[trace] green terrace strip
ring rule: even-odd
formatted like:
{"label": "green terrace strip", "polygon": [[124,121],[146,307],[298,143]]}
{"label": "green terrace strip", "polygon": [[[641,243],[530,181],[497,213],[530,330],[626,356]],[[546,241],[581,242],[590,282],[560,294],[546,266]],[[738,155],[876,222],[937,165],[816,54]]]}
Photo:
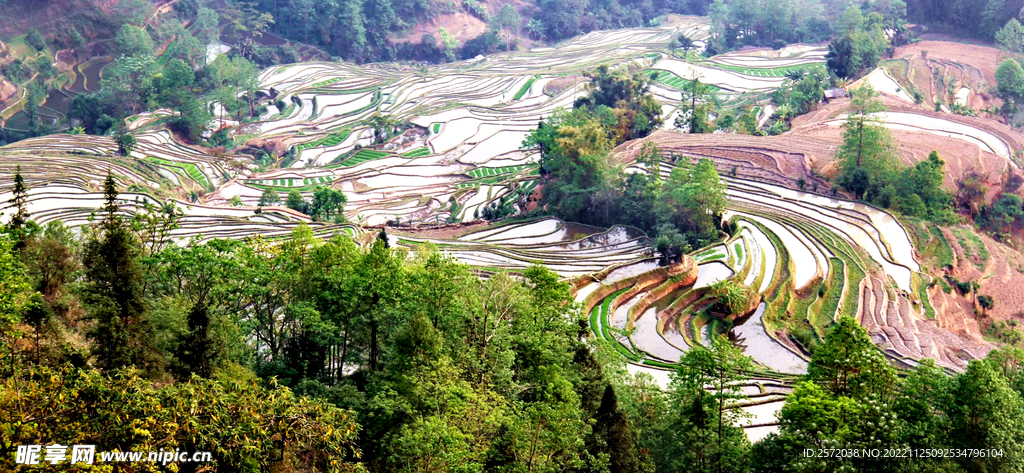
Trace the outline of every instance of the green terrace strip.
{"label": "green terrace strip", "polygon": [[315,88],[327,86],[339,82],[343,80],[343,78],[339,77],[335,78],[334,78],[314,84],[312,87]]}
{"label": "green terrace strip", "polygon": [[442,123],[435,123],[431,125],[431,130],[432,134],[436,134],[435,135],[440,133],[443,125]]}
{"label": "green terrace strip", "polygon": [[712,252],[703,256],[699,256],[694,258],[698,263],[704,263],[719,260],[726,260],[726,255],[722,253],[716,253]]}
{"label": "green terrace strip", "polygon": [[912,273],[912,287],[917,287],[917,294],[924,310],[924,314],[928,319],[933,319],[937,316],[934,308],[930,302],[927,293],[927,289],[929,285],[925,278],[931,281],[931,277],[922,273]]}
{"label": "green terrace strip", "polygon": [[[489,185],[502,183],[508,180],[508,175],[500,175],[502,176],[497,176],[472,180],[467,182],[463,182],[456,185],[456,189],[460,189],[478,187],[482,185]],[[530,181],[534,183],[537,181]]]}
{"label": "green terrace strip", "polygon": [[303,178],[303,185],[329,184],[334,178],[330,176],[319,176],[321,177],[309,178]]}
{"label": "green terrace strip", "polygon": [[427,147],[423,147],[404,153],[400,156],[413,158],[427,156],[431,154],[431,150]]}
{"label": "green terrace strip", "polygon": [[[657,71],[651,70],[647,72],[649,77],[653,77],[657,74],[656,82],[663,84],[675,89],[684,90],[690,87],[691,81],[680,77],[670,72],[661,70]],[[714,93],[718,93],[722,91],[722,89],[713,85],[704,83],[704,86],[708,88],[709,92]]]}
{"label": "green terrace strip", "polygon": [[474,178],[481,178],[502,175],[507,174],[516,173],[530,166],[523,165],[518,166],[510,166],[494,168],[483,167],[474,169],[466,173]]}
{"label": "green terrace strip", "polygon": [[341,143],[351,135],[352,131],[349,127],[339,132],[330,134],[318,140],[312,142],[295,145],[293,148],[296,154],[300,153],[305,149],[310,149],[314,148],[335,146]]}
{"label": "green terrace strip", "polygon": [[515,100],[519,100],[530,91],[532,85],[539,76],[535,76],[528,79],[521,89],[516,93],[513,99]]}
{"label": "green terrace strip", "polygon": [[705,66],[743,74],[747,75],[765,77],[781,77],[786,75],[786,73],[795,71],[814,72],[826,72],[825,64],[803,64],[771,68],[753,68],[708,62],[701,65]]}
{"label": "green terrace strip", "polygon": [[611,318],[609,312],[611,303],[630,288],[625,288],[606,297],[599,306],[595,306],[594,310],[600,309],[599,317],[600,331],[597,335],[612,343],[617,351],[626,358],[632,361],[637,362],[641,361],[642,357],[638,355],[618,341],[612,334],[610,326]]}
{"label": "green terrace strip", "polygon": [[334,177],[330,176],[318,176],[320,177],[304,178],[300,182],[295,178],[266,179],[258,180],[251,180],[245,181],[246,185],[263,189],[270,187],[279,188],[296,188],[302,190],[312,189],[321,185],[328,185],[333,181]]}
{"label": "green terrace strip", "polygon": [[370,161],[382,158],[390,155],[390,153],[382,151],[364,149],[357,152],[343,162],[327,167],[349,167],[358,165]]}
{"label": "green terrace strip", "polygon": [[[816,321],[823,325],[830,324],[835,317],[843,291],[845,282],[845,271],[846,265],[840,258],[829,258],[829,271],[828,286],[826,290],[825,295],[819,298],[820,304],[812,304],[811,311],[817,311],[818,315]],[[816,327],[820,324],[814,324]]]}
{"label": "green terrace strip", "polygon": [[204,187],[209,185],[208,181],[204,173],[193,163],[180,163],[154,157],[147,157],[143,160],[149,162],[162,166],[183,171],[187,176]]}

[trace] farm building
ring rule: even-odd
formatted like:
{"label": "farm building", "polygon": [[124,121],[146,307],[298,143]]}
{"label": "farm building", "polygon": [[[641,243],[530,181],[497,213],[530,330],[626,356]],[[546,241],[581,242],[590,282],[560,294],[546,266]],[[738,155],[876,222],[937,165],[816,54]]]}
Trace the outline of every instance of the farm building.
{"label": "farm building", "polygon": [[832,100],[840,98],[846,98],[847,96],[846,90],[842,88],[835,88],[831,89],[825,90],[824,95],[824,99],[826,103]]}

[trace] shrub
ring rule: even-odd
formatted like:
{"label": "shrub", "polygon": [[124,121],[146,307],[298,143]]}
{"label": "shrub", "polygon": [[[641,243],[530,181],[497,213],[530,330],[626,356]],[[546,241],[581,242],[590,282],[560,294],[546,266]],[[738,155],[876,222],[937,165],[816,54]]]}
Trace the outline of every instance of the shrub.
{"label": "shrub", "polygon": [[42,51],[46,48],[46,44],[44,39],[37,29],[32,28],[27,35],[25,39],[25,43],[32,47],[38,51]]}

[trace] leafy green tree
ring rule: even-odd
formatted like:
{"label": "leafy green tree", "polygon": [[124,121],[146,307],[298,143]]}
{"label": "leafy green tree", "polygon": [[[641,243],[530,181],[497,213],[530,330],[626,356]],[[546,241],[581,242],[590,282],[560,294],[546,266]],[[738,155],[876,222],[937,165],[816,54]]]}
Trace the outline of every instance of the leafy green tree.
{"label": "leafy green tree", "polygon": [[900,174],[895,187],[896,194],[889,205],[905,215],[921,217],[929,217],[936,221],[946,217],[952,205],[952,199],[949,193],[944,190],[943,185],[945,177],[944,162],[936,152],[932,151],[927,160],[918,163],[912,167],[905,168]]}
{"label": "leafy green tree", "polygon": [[1022,209],[1022,198],[1016,194],[1003,193],[998,200],[991,205],[983,208],[981,213],[976,220],[979,226],[984,229],[999,234],[1008,234],[1012,229],[1014,224],[1024,219],[1024,209]]}
{"label": "leafy green tree", "polygon": [[442,49],[446,59],[449,62],[455,62],[455,55],[457,47],[457,39],[448,32],[444,27],[440,27],[438,31],[441,39]]}
{"label": "leafy green tree", "polygon": [[318,186],[314,191],[313,199],[310,208],[310,215],[315,218],[329,220],[333,218],[343,220],[344,216],[343,212],[344,206],[347,202],[346,196],[340,191],[323,186]]}
{"label": "leafy green tree", "polygon": [[870,198],[878,195],[883,188],[891,182],[898,163],[895,154],[895,143],[890,132],[882,124],[876,114],[884,109],[880,101],[876,99],[877,93],[868,85],[850,92],[852,98],[850,111],[844,126],[843,142],[836,154],[836,158],[841,164],[842,169],[838,180],[840,184],[859,198]]}
{"label": "leafy green tree", "polygon": [[138,55],[134,56],[121,56],[104,69],[104,73],[100,82],[101,89],[98,95],[101,104],[115,116],[125,117],[131,115],[137,114],[145,110],[150,96],[153,92],[155,69],[154,58],[150,55]]}
{"label": "leafy green tree", "polygon": [[236,40],[236,47],[242,59],[250,59],[255,46],[255,38],[261,37],[275,21],[272,14],[258,11],[253,2],[240,2],[232,7],[221,10],[221,14],[226,17]]}
{"label": "leafy green tree", "polygon": [[[606,377],[616,396],[616,409],[625,417],[635,452],[627,450],[631,439],[623,439],[616,443],[609,441],[608,446],[614,450],[609,467],[614,471],[640,471],[645,472],[656,471],[655,458],[670,461],[674,459],[656,455],[666,446],[663,432],[670,417],[669,410],[668,397],[664,391],[648,373],[631,374],[626,368],[626,361],[613,347],[611,342],[597,340],[595,348],[595,354]],[[639,463],[634,469],[615,469],[616,464],[632,464],[634,459]],[[613,455],[622,455],[623,459],[618,462]],[[595,432],[601,427],[595,425]],[[601,398],[604,406],[605,396]]]}
{"label": "leafy green tree", "polygon": [[769,445],[777,449],[776,455],[793,455],[785,462],[791,471],[886,471],[894,465],[890,459],[866,458],[812,458],[799,454],[805,449],[835,448],[839,445],[850,449],[879,448],[898,444],[899,419],[886,400],[871,398],[857,398],[840,395],[836,396],[814,383],[805,381],[798,384],[778,414],[780,432],[778,437],[769,441]]}
{"label": "leafy green tree", "polygon": [[0,371],[13,376],[15,364],[15,344],[20,335],[15,326],[21,322],[23,314],[28,307],[27,303],[30,298],[30,285],[14,248],[15,243],[6,235],[0,234],[0,347],[3,351],[4,360],[0,360]]}
{"label": "leafy green tree", "polygon": [[996,94],[1004,101],[1002,111],[1003,115],[1009,120],[1016,114],[1021,104],[1024,103],[1024,70],[1019,62],[1012,59],[1007,59],[1000,64],[996,71],[995,77],[997,84]]}
{"label": "leafy green tree", "polygon": [[367,55],[368,41],[368,33],[362,8],[362,2],[355,0],[345,0],[340,2],[337,17],[338,23],[346,26],[335,31],[334,46],[336,50],[341,49],[345,58],[349,60],[359,61]]}
{"label": "leafy green tree", "polygon": [[1012,18],[1000,29],[995,34],[995,39],[997,44],[1001,47],[1014,52],[1020,53],[1024,52],[1024,26],[1016,18]]}
{"label": "leafy green tree", "polygon": [[132,134],[123,129],[119,129],[115,136],[115,141],[118,147],[119,153],[124,156],[129,156],[137,143],[137,141]]}
{"label": "leafy green tree", "polygon": [[823,96],[827,79],[817,72],[802,73],[797,76],[788,78],[772,95],[774,103],[780,108],[786,104],[791,108],[793,115],[798,115],[807,113],[816,108]]}
{"label": "leafy green tree", "polygon": [[205,65],[206,53],[206,46],[202,44],[198,38],[183,28],[179,28],[175,27],[172,31],[175,36],[175,40],[167,48],[164,54],[169,58],[181,60],[188,65],[190,69],[198,69]]}
{"label": "leafy green tree", "polygon": [[176,58],[170,59],[164,68],[160,81],[160,91],[158,97],[159,102],[164,106],[177,110],[181,110],[185,104],[194,98],[195,73],[192,69],[185,61]]}
{"label": "leafy green tree", "polygon": [[751,360],[723,336],[717,335],[708,349],[697,348],[686,351],[679,361],[680,366],[672,381],[670,399],[674,415],[666,433],[666,471],[727,472],[741,472],[746,470],[750,445],[738,423],[743,418],[743,411],[729,407],[742,396],[736,383],[742,379],[742,371],[750,368]]}
{"label": "leafy green tree", "polygon": [[368,120],[369,125],[373,131],[375,144],[383,143],[394,133],[398,123],[394,118],[386,114],[375,113]]}
{"label": "leafy green tree", "polygon": [[995,306],[994,300],[991,296],[985,295],[978,295],[977,300],[979,304],[982,308],[982,316],[984,317],[989,309]]}
{"label": "leafy green tree", "polygon": [[129,24],[124,24],[118,31],[113,41],[119,54],[124,56],[153,55],[155,48],[152,38],[146,30]]}
{"label": "leafy green tree", "polygon": [[[896,396],[899,383],[895,371],[881,353],[872,343],[865,330],[852,317],[843,317],[830,330],[825,341],[813,353],[806,380],[797,385],[778,415],[780,430],[778,436],[770,436],[756,452],[759,462],[769,465],[783,465],[793,471],[888,471],[896,469],[893,461],[874,458],[810,458],[798,453],[809,448],[879,448],[900,444],[901,435],[918,434],[917,441],[921,441],[919,428],[932,426],[929,407],[912,403],[930,399],[901,399]],[[907,425],[901,419],[894,405],[917,409],[917,418],[912,430],[903,430]],[[932,373],[924,368],[921,375]],[[930,382],[931,378],[925,378],[923,382]]]}
{"label": "leafy green tree", "polygon": [[823,343],[815,351],[808,369],[808,379],[813,381],[834,396],[865,398],[870,395],[879,396],[890,396],[895,383],[895,372],[880,351],[874,346],[866,332],[852,317],[842,317],[830,330]]}
{"label": "leafy green tree", "polygon": [[47,47],[44,39],[40,32],[35,28],[30,28],[28,34],[26,35],[25,42],[30,46],[37,51],[44,51]]}
{"label": "leafy green tree", "polygon": [[527,22],[526,29],[531,38],[537,39],[543,39],[545,35],[546,28],[540,19],[532,18]]}
{"label": "leafy green tree", "polygon": [[609,133],[596,116],[590,114],[582,107],[569,112],[559,109],[534,132],[527,136],[523,146],[541,150],[542,164],[547,170],[543,200],[552,211],[566,219],[588,223],[605,222],[613,215],[612,199],[607,198],[612,192],[612,183],[618,171],[608,154],[613,146]]}
{"label": "leafy green tree", "polygon": [[261,195],[258,205],[262,207],[262,206],[275,205],[280,203],[280,198],[277,192],[272,187],[267,187]]}
{"label": "leafy green tree", "polygon": [[643,462],[638,453],[626,413],[621,410],[615,388],[609,384],[605,388],[595,420],[594,432],[596,436],[604,438],[606,447],[604,451],[609,457],[609,471],[637,471],[641,469]]}
{"label": "leafy green tree", "polygon": [[588,3],[574,0],[540,0],[537,5],[542,13],[539,20],[545,28],[545,36],[550,39],[564,39],[579,34],[582,16]]}
{"label": "leafy green tree", "polygon": [[656,209],[659,221],[671,224],[685,235],[691,247],[699,248],[717,236],[718,229],[716,224],[725,208],[726,201],[725,184],[721,181],[712,161],[702,157],[692,168],[687,160],[680,162],[672,171],[664,184],[664,188],[658,198]]}
{"label": "leafy green tree", "polygon": [[[22,251],[23,260],[36,290],[40,292],[46,303],[53,305],[63,305],[62,299],[69,292],[67,284],[71,282],[80,265],[77,256],[79,242],[71,230],[59,221],[50,221],[43,228],[41,233],[33,235],[26,243]],[[62,315],[71,310],[71,307],[60,307],[57,311]]]}
{"label": "leafy green tree", "polygon": [[700,82],[699,77],[695,76],[689,79],[689,88],[683,91],[680,109],[681,113],[677,118],[675,124],[677,128],[686,128],[689,133],[708,133],[713,131],[709,118],[714,108],[713,95],[707,85]]}
{"label": "leafy green tree", "polygon": [[[951,427],[943,409],[948,400],[951,378],[947,375],[930,359],[924,359],[913,372],[907,376],[893,406],[893,411],[899,413],[899,417],[903,422],[901,437],[909,448],[934,448],[944,445],[948,440],[947,433]],[[934,471],[948,471],[950,460],[942,459],[933,459]]]}
{"label": "leafy green tree", "polygon": [[[202,466],[220,470],[243,471],[263,471],[294,468],[309,471],[364,472],[355,462],[361,454],[355,444],[359,430],[354,413],[330,405],[324,401],[300,397],[273,381],[265,382],[249,376],[214,380],[194,378],[186,382],[157,386],[134,369],[108,373],[72,368],[40,368],[33,377],[5,377],[0,384],[0,424],[23,426],[5,431],[0,440],[5,445],[29,444],[39,437],[58,439],[65,444],[88,441],[96,445],[98,451],[210,451],[214,461]],[[14,455],[5,455],[0,461],[0,467],[10,472],[17,468]],[[142,471],[153,469],[153,464],[144,461],[124,464],[122,468]]]}
{"label": "leafy green tree", "polygon": [[985,362],[972,360],[968,365],[967,370],[955,378],[950,389],[950,403],[946,411],[950,421],[949,444],[961,446],[956,448],[1002,449],[1003,456],[979,458],[960,459],[959,463],[965,468],[986,471],[1009,471],[1022,468],[1024,436],[1024,405],[1020,397],[1008,384],[1007,379]]}
{"label": "leafy green tree", "polygon": [[394,322],[388,307],[398,299],[403,283],[403,274],[400,257],[392,250],[386,247],[386,241],[379,238],[374,241],[370,251],[362,256],[355,266],[355,274],[350,287],[361,296],[353,303],[355,308],[354,313],[361,317],[361,324],[367,328],[367,338],[363,341],[366,351],[369,371],[373,373],[379,371],[383,336]]}
{"label": "leafy green tree", "polygon": [[500,11],[492,20],[497,29],[500,30],[505,37],[506,43],[506,51],[511,51],[511,42],[513,37],[516,36],[521,24],[521,19],[517,10],[507,3],[503,3]]}
{"label": "leafy green tree", "polygon": [[179,105],[179,114],[171,119],[170,124],[188,138],[194,142],[200,139],[203,132],[214,118],[208,109],[205,101],[193,97],[184,102]]}
{"label": "leafy green tree", "polygon": [[159,267],[158,282],[158,292],[167,294],[181,301],[187,308],[184,331],[178,336],[177,345],[172,351],[174,360],[171,364],[172,371],[181,379],[188,379],[193,373],[202,377],[210,377],[229,360],[240,339],[230,314],[233,277],[238,269],[236,257],[242,242],[226,240],[214,240],[205,244],[193,243],[185,247],[171,246],[157,255]]}
{"label": "leafy green tree", "polygon": [[603,106],[610,108],[617,118],[617,125],[613,127],[613,135],[616,143],[646,136],[661,125],[661,107],[649,92],[651,83],[650,78],[641,71],[624,67],[614,68],[602,64],[593,72],[587,74],[591,81],[587,86],[588,95],[575,99],[574,108],[585,107],[600,114],[599,108]]}
{"label": "leafy green tree", "polygon": [[984,362],[991,364],[993,368],[1006,378],[1010,386],[1019,394],[1024,393],[1024,349],[1009,345],[1004,345],[998,349],[990,351]]}
{"label": "leafy green tree", "polygon": [[213,9],[202,7],[197,10],[196,18],[192,25],[192,30],[196,31],[196,37],[204,48],[211,43],[217,40],[220,35],[219,26],[219,14]]}
{"label": "leafy green tree", "polygon": [[690,37],[683,34],[675,35],[670,43],[670,49],[674,50],[677,49],[682,49],[684,52],[684,54],[688,54],[689,51],[694,48],[694,41]]}
{"label": "leafy green tree", "polygon": [[308,214],[309,210],[309,203],[305,200],[297,189],[291,189],[285,201],[285,206],[293,210]]}
{"label": "leafy green tree", "polygon": [[642,147],[641,152],[637,159],[637,163],[643,166],[649,172],[631,173],[625,176],[625,186],[620,207],[620,215],[625,217],[625,222],[640,229],[649,230],[656,226],[656,214],[650,211],[654,206],[662,190],[663,185],[660,173],[661,152],[655,142],[646,142]]}
{"label": "leafy green tree", "polygon": [[836,27],[838,36],[831,41],[826,59],[826,66],[829,71],[841,78],[852,78],[858,76],[863,72],[875,68],[884,53],[889,47],[889,40],[884,30],[885,26],[883,16],[873,12],[865,17],[857,7],[849,6],[843,14]]}

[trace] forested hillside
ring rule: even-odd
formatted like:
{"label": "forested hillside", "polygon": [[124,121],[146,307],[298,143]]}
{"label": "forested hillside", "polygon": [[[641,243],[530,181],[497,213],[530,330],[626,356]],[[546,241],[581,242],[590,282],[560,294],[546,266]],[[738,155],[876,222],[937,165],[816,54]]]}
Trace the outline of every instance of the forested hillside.
{"label": "forested hillside", "polygon": [[[539,0],[535,2],[517,2],[511,12],[502,3],[471,0],[456,2],[440,2],[405,0],[346,0],[315,2],[311,0],[272,1],[257,0],[257,9],[272,14],[276,20],[270,30],[292,39],[319,45],[348,60],[359,62],[413,58],[438,60],[441,50],[453,47],[442,32],[425,35],[413,44],[387,41],[404,29],[436,17],[464,11],[489,25],[487,31],[477,38],[457,38],[464,44],[460,56],[466,58],[503,49],[521,37],[551,42],[596,30],[646,26],[667,14],[711,16],[716,40],[710,42],[710,52],[721,53],[742,45],[772,46],[777,48],[793,42],[813,43],[827,40],[842,27],[836,23],[848,6],[857,6],[865,12],[877,12],[885,18],[887,29],[903,30],[901,19],[992,42],[997,31],[1020,13],[1021,5],[1001,0],[957,0],[953,2],[937,2],[926,0],[880,0],[861,2],[850,0],[723,0],[637,1]],[[509,32],[516,37],[510,41],[503,35]]]}
{"label": "forested hillside", "polygon": [[[105,204],[95,223],[78,235],[56,222],[39,228],[21,206],[0,235],[0,373],[0,441],[4,445],[3,469],[16,472],[13,447],[28,444],[95,444],[100,451],[172,449],[213,452],[213,462],[174,464],[182,471],[561,472],[1016,471],[1024,460],[1023,351],[1009,347],[968,365],[963,373],[950,377],[930,361],[897,373],[852,317],[840,318],[820,345],[778,416],[779,432],[752,444],[743,433],[744,411],[734,406],[745,398],[740,384],[756,371],[751,359],[722,336],[681,356],[667,390],[647,374],[630,375],[612,342],[587,339],[587,324],[566,283],[543,267],[533,266],[516,276],[501,272],[482,281],[468,268],[426,247],[412,256],[390,247],[384,232],[358,242],[342,235],[323,241],[300,225],[286,242],[257,238],[168,245],[152,229],[175,225],[151,214],[130,217],[121,213],[115,179],[105,180]],[[895,456],[819,457],[822,448],[877,449]],[[956,458],[932,456],[921,449],[971,449]],[[120,471],[163,471],[151,463],[119,464]],[[17,205],[26,189],[19,174],[14,182]]]}
{"label": "forested hillside", "polygon": [[[0,357],[0,471],[224,472],[639,473],[1023,472],[1024,466],[1024,150],[1024,34],[1019,1],[641,0],[172,0],[0,0],[17,18],[0,27]],[[209,451],[212,462],[23,465],[19,446],[95,444],[98,451]]]}

